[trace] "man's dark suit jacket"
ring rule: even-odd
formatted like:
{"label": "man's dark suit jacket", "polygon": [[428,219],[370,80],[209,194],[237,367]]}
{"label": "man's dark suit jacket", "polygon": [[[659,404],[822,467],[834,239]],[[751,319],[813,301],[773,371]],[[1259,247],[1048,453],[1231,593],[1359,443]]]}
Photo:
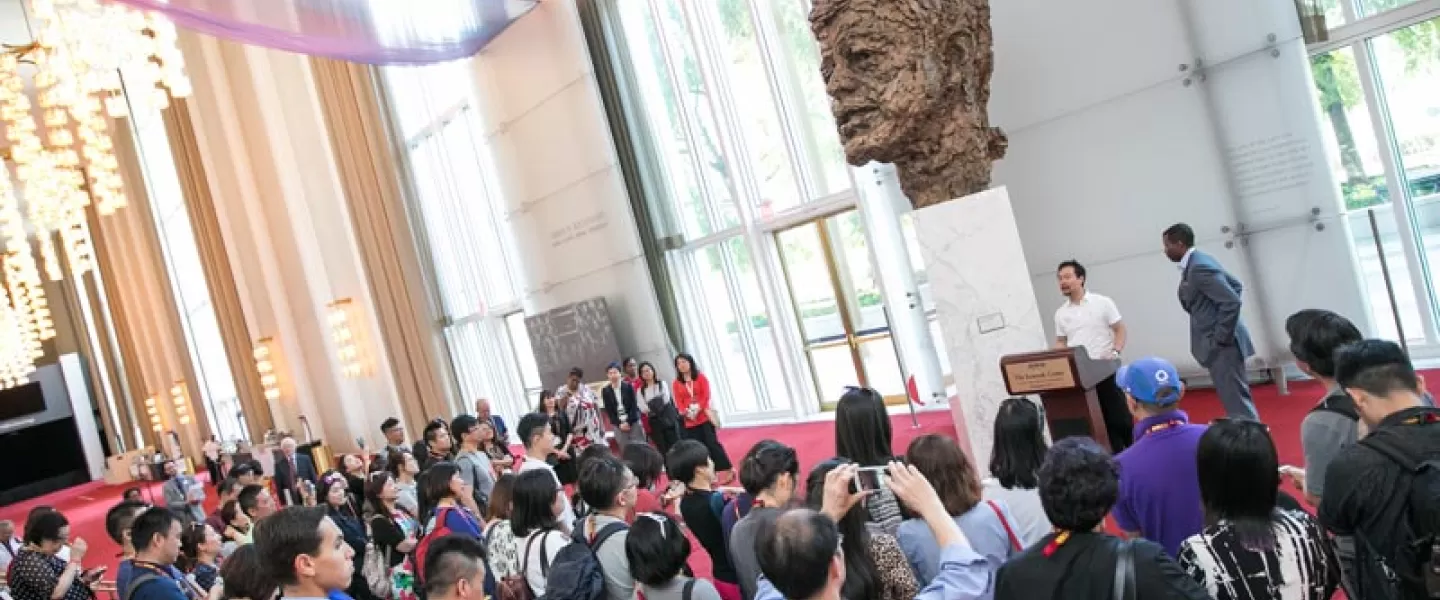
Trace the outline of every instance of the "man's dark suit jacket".
{"label": "man's dark suit jacket", "polygon": [[[276,488],[276,499],[281,505],[300,504],[301,499],[298,482],[302,480],[314,484],[319,480],[312,458],[298,452],[295,455],[295,469],[298,473],[298,479],[292,470],[289,460],[284,456],[283,452],[277,451],[275,461],[275,469],[274,480]],[[286,502],[287,491],[292,502]]]}
{"label": "man's dark suit jacket", "polygon": [[[640,421],[641,413],[638,407],[636,394],[630,382],[622,381],[620,385],[620,397],[619,402],[623,403],[626,414],[626,422],[633,426]],[[608,384],[602,389],[602,402],[610,422],[616,426],[620,424],[617,399],[615,397],[615,388]]]}

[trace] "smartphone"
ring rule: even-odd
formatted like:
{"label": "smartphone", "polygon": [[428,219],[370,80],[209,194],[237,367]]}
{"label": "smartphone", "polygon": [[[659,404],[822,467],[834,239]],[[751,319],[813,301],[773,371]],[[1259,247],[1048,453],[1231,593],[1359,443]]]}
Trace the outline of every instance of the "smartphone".
{"label": "smartphone", "polygon": [[886,471],[887,467],[861,467],[856,471],[856,475],[852,481],[852,489],[857,493],[880,490],[886,488]]}

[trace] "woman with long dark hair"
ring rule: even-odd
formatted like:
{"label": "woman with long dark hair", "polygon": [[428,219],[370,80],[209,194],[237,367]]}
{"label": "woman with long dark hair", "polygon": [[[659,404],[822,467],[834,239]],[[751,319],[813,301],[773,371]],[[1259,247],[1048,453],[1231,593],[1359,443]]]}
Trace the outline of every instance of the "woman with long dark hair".
{"label": "woman with long dark hair", "polygon": [[1052,527],[1040,501],[1038,489],[1038,472],[1048,449],[1044,437],[1043,417],[1037,404],[1025,398],[1010,398],[1002,402],[994,423],[994,444],[989,466],[991,477],[982,482],[984,499],[999,501],[1008,507],[1014,519],[1013,526],[1023,545],[1028,547],[1041,539],[1051,531]]}
{"label": "woman with long dark hair", "polygon": [[181,537],[181,553],[175,565],[197,586],[208,593],[214,585],[219,575],[218,562],[222,544],[220,536],[206,523],[192,523],[184,526]]}
{"label": "woman with long dark hair", "polygon": [[362,572],[368,539],[366,530],[349,492],[349,482],[345,474],[332,470],[322,476],[316,493],[327,514],[340,530],[345,542],[354,552],[353,560],[354,570],[352,574],[351,584],[346,591],[354,600],[376,600]]}
{"label": "woman with long dark hair", "polygon": [[399,489],[390,473],[385,471],[371,473],[366,485],[365,494],[373,512],[369,522],[372,540],[376,550],[385,553],[388,557],[388,566],[392,568],[403,562],[404,557],[417,546],[421,528],[416,518],[398,504]]}
{"label": "woman with long dark hair", "polygon": [[[836,455],[849,460],[863,467],[886,467],[894,456],[892,445],[892,426],[882,396],[871,388],[850,387],[838,402],[835,413],[835,431]],[[893,535],[897,532],[902,516],[899,503],[888,489],[882,488],[869,496],[865,501],[871,521],[876,524],[885,532]]]}
{"label": "woman with long dark hair", "polygon": [[561,490],[551,475],[541,470],[531,470],[520,474],[516,481],[512,499],[511,524],[519,546],[522,566],[527,581],[536,598],[543,597],[546,589],[545,564],[552,564],[562,548],[570,542],[558,519],[565,506]]}
{"label": "woman with long dark hair", "polygon": [[668,453],[670,448],[680,439],[680,415],[671,397],[670,387],[662,381],[652,363],[644,362],[639,365],[638,371],[639,375],[635,387],[639,403],[645,407],[648,421],[648,431],[651,439],[662,456]]}
{"label": "woman with long dark hair", "polygon": [[554,452],[548,461],[563,486],[575,483],[577,471],[574,462],[576,452],[571,444],[573,429],[567,412],[566,399],[558,398],[552,390],[541,390],[539,397],[539,401],[536,411],[549,417],[550,426],[555,439]]}
{"label": "woman with long dark hair", "polygon": [[1339,568],[1328,537],[1309,513],[1277,507],[1279,464],[1275,446],[1264,423],[1246,420],[1221,420],[1211,425],[1201,437],[1196,455],[1200,489],[1207,525],[1203,531],[1183,541],[1177,562],[1217,600],[1323,600],[1331,597],[1339,584]]}
{"label": "woman with long dark hair", "polygon": [[[877,597],[886,600],[909,600],[914,598],[919,588],[916,578],[895,537],[884,533],[870,533],[868,523],[869,519],[864,507],[856,505],[837,524],[842,539],[841,544],[845,562],[845,578],[840,595],[846,600],[869,600]],[[810,472],[806,482],[806,502],[810,509],[820,510],[823,503],[826,476],[834,469],[851,461],[840,458],[833,458],[819,464]]]}
{"label": "woman with long dark hair", "polygon": [[734,479],[733,466],[724,448],[719,442],[716,430],[718,414],[711,405],[711,391],[709,382],[690,354],[680,353],[673,359],[677,376],[672,385],[672,393],[675,405],[682,418],[682,437],[697,441],[706,446],[716,472],[726,474],[718,481],[722,486]]}
{"label": "woman with long dark hair", "polygon": [[[1021,550],[1022,546],[1011,525],[1014,521],[1003,504],[995,501],[982,500],[982,489],[977,470],[952,438],[934,434],[917,437],[909,446],[905,459],[929,480],[943,504],[976,553],[985,557],[992,574],[1013,555]],[[928,584],[939,572],[940,549],[929,526],[922,519],[914,518],[901,523],[897,537],[921,584]]]}
{"label": "woman with long dark hair", "polygon": [[518,574],[520,570],[519,546],[511,523],[514,499],[514,489],[517,478],[515,474],[506,473],[498,478],[492,492],[487,510],[484,539],[489,570],[496,581]]}

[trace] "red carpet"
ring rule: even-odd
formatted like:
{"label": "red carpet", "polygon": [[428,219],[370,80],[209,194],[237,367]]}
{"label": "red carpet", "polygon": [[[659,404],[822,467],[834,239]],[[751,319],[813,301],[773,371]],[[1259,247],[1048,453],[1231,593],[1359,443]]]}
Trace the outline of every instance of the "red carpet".
{"label": "red carpet", "polygon": [[[108,486],[102,483],[90,483],[21,503],[0,507],[0,519],[14,520],[18,534],[29,511],[35,506],[47,504],[63,512],[70,520],[72,537],[83,538],[90,544],[91,564],[109,564],[113,574],[118,547],[104,533],[104,516],[109,507],[117,502],[126,487],[141,486],[150,502],[162,503],[159,483]],[[1289,396],[1280,396],[1273,386],[1257,386],[1253,391],[1256,404],[1262,418],[1269,425],[1283,464],[1304,464],[1299,438],[1299,423],[1323,392],[1315,382],[1300,382],[1291,384]],[[833,422],[827,421],[759,427],[739,427],[720,430],[720,437],[733,460],[737,461],[755,442],[772,437],[798,449],[803,475],[815,464],[834,455]],[[949,411],[920,413],[918,428],[912,428],[909,415],[893,417],[894,429],[893,450],[902,454],[913,438],[928,433],[955,434]],[[1223,410],[1212,390],[1198,390],[1186,396],[1182,404],[1195,422],[1207,422],[1223,415]],[[709,576],[710,559],[698,543],[692,543],[691,565],[698,575]],[[214,509],[214,491],[211,487],[206,513]],[[1432,381],[1440,381],[1440,370],[1427,373]]]}

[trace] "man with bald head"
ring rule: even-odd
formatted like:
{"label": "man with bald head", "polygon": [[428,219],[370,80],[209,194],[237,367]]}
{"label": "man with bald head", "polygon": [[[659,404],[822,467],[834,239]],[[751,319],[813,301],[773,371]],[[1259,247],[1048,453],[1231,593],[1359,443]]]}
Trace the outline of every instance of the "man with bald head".
{"label": "man with bald head", "polygon": [[274,479],[279,501],[282,506],[301,503],[300,482],[307,482],[313,486],[319,478],[311,457],[297,453],[297,443],[292,437],[287,437],[282,440],[279,453],[276,454]]}
{"label": "man with bald head", "polygon": [[[851,486],[859,467],[847,463],[827,473],[821,510],[796,509],[779,516],[771,527],[762,530],[756,541],[756,552],[762,574],[754,600],[840,600],[847,572],[837,522],[865,498],[865,493],[855,493]],[[916,600],[972,600],[991,593],[990,568],[985,558],[975,552],[925,477],[912,466],[892,462],[888,470],[887,485],[897,498],[926,521],[942,550],[939,573],[915,596]]]}
{"label": "man with bald head", "polygon": [[496,434],[495,438],[497,442],[505,446],[509,445],[508,428],[505,421],[502,416],[498,415],[492,414],[491,405],[490,401],[485,398],[476,399],[476,415],[479,420],[483,422],[488,420],[491,423]]}
{"label": "man with bald head", "polygon": [[1003,158],[1008,142],[1002,131],[988,126],[989,82],[993,66],[990,12],[986,0],[814,0],[809,20],[821,53],[821,69],[848,163],[860,167],[872,161],[894,163],[905,195],[918,208],[973,194],[989,187],[992,161]]}

